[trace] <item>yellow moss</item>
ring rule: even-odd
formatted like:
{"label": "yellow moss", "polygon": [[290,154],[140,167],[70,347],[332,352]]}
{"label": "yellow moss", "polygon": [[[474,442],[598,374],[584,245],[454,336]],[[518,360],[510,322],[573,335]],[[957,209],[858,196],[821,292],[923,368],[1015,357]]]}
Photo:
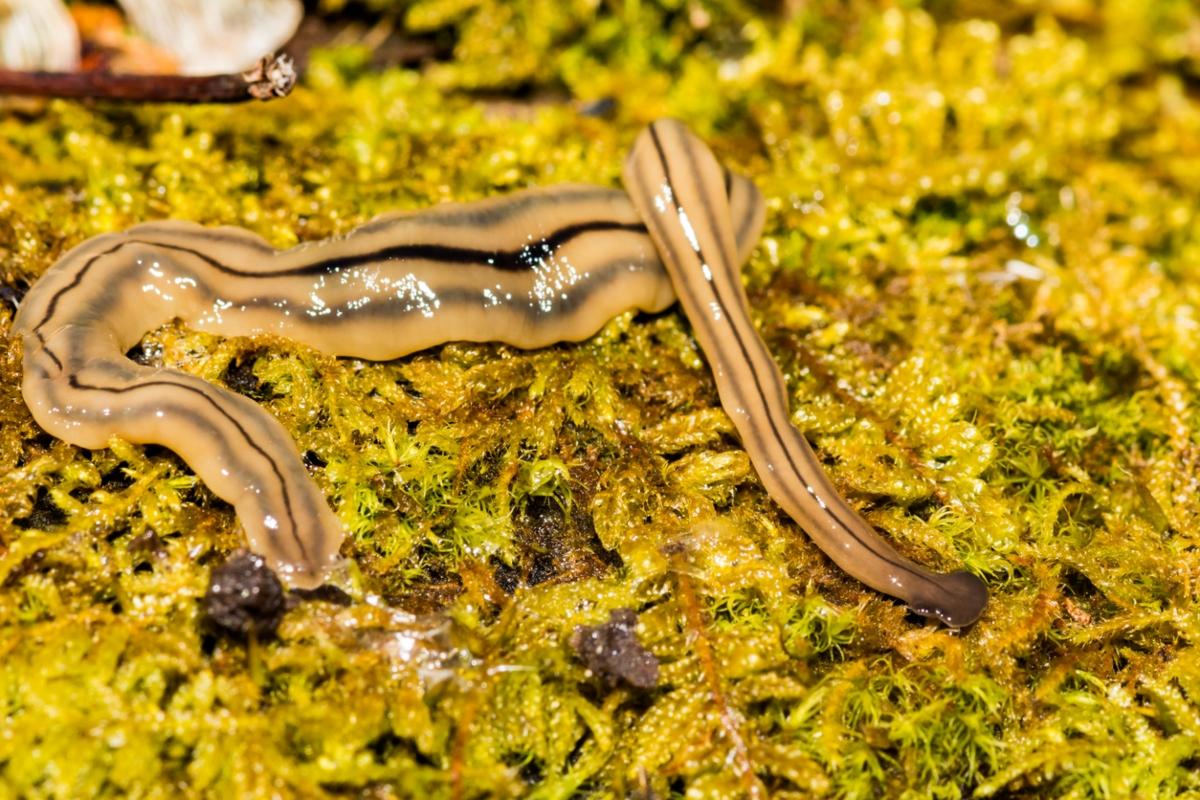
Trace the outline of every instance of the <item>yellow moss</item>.
{"label": "yellow moss", "polygon": [[[590,341],[529,352],[455,343],[384,365],[328,358],[275,338],[223,340],[168,324],[142,340],[141,358],[225,383],[235,372],[294,436],[348,532],[351,604],[309,599],[287,612],[276,640],[236,643],[211,634],[198,612],[210,568],[244,543],[235,517],[168,451],[120,443],[89,453],[41,435],[21,401],[19,348],[5,343],[0,360],[0,795],[39,797],[195,796],[294,797],[734,797],[758,791],[784,797],[1176,797],[1196,792],[1200,708],[1197,407],[1200,117],[1196,10],[1184,0],[981,3],[800,3],[761,13],[735,2],[514,3],[370,0],[367,5],[438,36],[456,56],[425,71],[367,72],[362,49],[320,54],[292,98],[251,109],[118,107],[57,102],[0,112],[0,335],[8,334],[14,298],[64,251],[91,236],[162,216],[249,227],[281,247],[344,232],[376,214],[566,180],[615,185],[625,150],[643,121],[678,113],[768,196],[768,230],[745,271],[756,321],[787,378],[794,413],[843,493],[914,559],[985,575],[994,597],[983,620],[959,636],[924,624],[835,569],[766,495],[740,449],[683,317],[621,315]],[[577,626],[602,625],[617,608],[637,612],[639,641],[661,662],[658,688],[613,687],[589,673],[569,643]],[[533,102],[500,104],[463,90],[532,88]]]}

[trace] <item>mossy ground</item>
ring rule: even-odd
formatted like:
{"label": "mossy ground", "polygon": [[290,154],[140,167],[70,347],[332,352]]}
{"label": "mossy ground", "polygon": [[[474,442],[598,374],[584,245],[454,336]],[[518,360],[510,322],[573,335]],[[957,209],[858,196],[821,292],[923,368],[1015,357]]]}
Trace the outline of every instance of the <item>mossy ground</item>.
{"label": "mossy ground", "polygon": [[[11,300],[67,249],[90,236],[163,216],[250,227],[281,247],[342,232],[380,212],[570,180],[615,185],[625,150],[642,123],[668,113],[689,121],[726,161],[753,176],[771,203],[765,237],[745,272],[759,326],[789,380],[794,413],[845,495],[917,561],[983,574],[994,596],[983,619],[961,635],[921,621],[833,567],[766,496],[734,438],[686,322],[678,313],[616,319],[590,341],[533,352],[457,343],[385,364],[328,358],[276,339],[223,340],[168,325],[144,339],[142,357],[252,392],[291,430],[351,535],[344,551],[358,566],[349,606],[313,599],[293,608],[272,641],[239,642],[208,631],[198,609],[210,569],[243,543],[236,519],[169,451],[121,444],[88,453],[41,434],[21,402],[18,346],[0,354],[0,797],[760,796],[1153,798],[1200,795],[1200,419],[1200,15],[1184,1],[1028,0],[1017,3],[794,3],[760,15],[737,3],[421,3],[406,8],[411,27],[451,26],[456,60],[422,72],[366,73],[361,52],[321,56],[291,99],[253,108],[134,108],[58,102],[0,110],[0,339],[12,321]],[[638,612],[640,639],[662,664],[657,689],[617,688],[587,673],[569,645],[576,626],[601,624],[622,607]],[[564,102],[515,102],[467,90],[552,87]],[[613,98],[608,118],[581,115],[583,102]]]}

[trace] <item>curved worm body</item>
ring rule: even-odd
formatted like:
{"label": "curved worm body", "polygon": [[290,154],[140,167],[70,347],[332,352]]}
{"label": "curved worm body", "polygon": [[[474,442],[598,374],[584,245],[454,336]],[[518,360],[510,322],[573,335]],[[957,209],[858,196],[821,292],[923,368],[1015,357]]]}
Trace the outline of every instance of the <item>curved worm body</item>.
{"label": "curved worm body", "polygon": [[[228,336],[270,333],[286,336],[329,354],[386,360],[453,340],[500,341],[526,349],[590,336],[612,317],[631,308],[658,312],[674,302],[673,290],[641,221],[623,191],[580,185],[563,185],[470,204],[448,204],[421,213],[378,218],[344,237],[278,252],[248,231],[172,221],[137,226],[124,233],[94,237],[68,253],[40,279],[23,301],[13,328],[24,344],[23,395],[36,421],[49,432],[79,447],[102,448],[113,435],[138,443],[160,443],[179,453],[213,492],[234,505],[252,547],[294,587],[319,586],[336,561],[344,530],[304,468],[293,440],[278,422],[254,402],[176,370],[147,368],[123,356],[149,330],[176,317],[195,328]],[[722,174],[742,259],[754,248],[765,216],[761,195],[745,177]]]}
{"label": "curved worm body", "polygon": [[837,494],[804,437],[789,423],[789,409],[784,381],[752,323],[739,272],[741,260],[723,184],[723,172],[708,148],[676,120],[657,121],[640,135],[626,163],[622,177],[634,206],[642,216],[715,376],[719,396],[768,492],[831,559],[849,574],[880,592],[901,598],[918,614],[934,617],[953,628],[975,622],[987,602],[987,589],[979,578],[964,571],[936,574],[903,557]]}
{"label": "curved worm body", "polygon": [[767,490],[839,566],[871,587],[904,600],[916,611],[958,628],[977,619],[987,599],[986,587],[969,573],[934,574],[900,555],[838,496],[802,435],[791,426],[783,380],[750,320],[738,269],[757,241],[765,217],[761,195],[747,179],[728,173],[679,122],[658,122],[641,135],[624,169],[628,193],[575,184],[522,192],[510,197],[379,218],[340,238],[279,252],[248,231],[169,221],[85,241],[55,264],[26,296],[13,327],[24,343],[23,396],[40,426],[79,447],[100,448],[114,435],[136,442],[162,444],[179,453],[214,492],[234,505],[251,544],[293,587],[319,586],[335,563],[344,532],[301,462],[296,446],[282,426],[254,402],[177,371],[144,367],[123,356],[147,331],[172,318],[224,336],[269,333],[287,336],[328,354],[384,360],[453,340],[499,341],[527,349],[588,337],[623,310],[662,311],[678,296],[713,369],[721,398]]}

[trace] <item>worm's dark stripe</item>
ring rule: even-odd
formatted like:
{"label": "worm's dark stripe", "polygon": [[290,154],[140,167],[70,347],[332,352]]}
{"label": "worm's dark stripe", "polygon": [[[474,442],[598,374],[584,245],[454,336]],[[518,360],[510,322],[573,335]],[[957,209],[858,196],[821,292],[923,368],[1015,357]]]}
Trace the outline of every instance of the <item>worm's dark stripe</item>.
{"label": "worm's dark stripe", "polygon": [[[559,300],[553,310],[547,312],[537,305],[505,303],[508,312],[517,312],[532,324],[543,323],[548,316],[565,314],[568,306],[584,304],[594,293],[604,290],[612,280],[620,279],[620,267],[631,262],[629,258],[617,257],[589,271],[596,280],[588,281],[571,289],[567,300]],[[119,297],[130,274],[141,268],[137,263],[131,262],[111,276],[104,289],[92,296],[89,302],[100,308],[108,307]],[[388,295],[376,302],[348,311],[356,319],[371,319],[404,314],[391,306],[405,301],[394,295]],[[257,294],[250,298],[221,297],[236,307],[260,309],[271,307],[283,308],[288,298],[277,295]],[[481,290],[465,287],[436,290],[438,297],[444,304],[481,299]],[[331,314],[322,316],[304,316],[304,324],[322,327],[329,327],[346,323],[344,318]],[[200,259],[207,265],[212,266],[212,260],[183,246],[159,242],[138,242],[150,246],[179,251]],[[255,273],[242,276],[255,281],[264,281],[284,273]],[[35,329],[34,334],[44,346],[45,340],[40,330]],[[48,314],[40,325],[47,323],[53,314]],[[753,214],[746,222],[747,226],[753,223]],[[59,292],[64,294],[72,287],[65,287]],[[57,364],[57,357],[50,353]]]}
{"label": "worm's dark stripe", "polygon": [[[831,497],[822,510],[861,546],[877,557],[907,574],[942,588],[942,584],[934,577],[915,571],[909,564],[897,560],[886,552],[878,550],[870,540],[864,537],[831,510],[839,499]],[[729,304],[722,294],[717,281],[710,281],[726,319],[730,320],[730,329],[746,364],[750,365],[750,373],[758,399],[765,412],[767,404],[765,395],[758,372],[753,366],[749,350],[729,312]],[[652,125],[649,130],[664,175],[671,188],[671,199],[677,214],[684,212],[678,200],[670,167],[656,129]],[[784,440],[773,415],[763,413],[777,443],[793,472],[803,477],[804,473],[797,464]],[[697,242],[696,255],[702,263],[710,263]],[[792,495],[797,506],[811,506],[813,501],[802,498],[798,500]],[[690,164],[694,165],[694,157],[685,141],[683,149],[688,158]],[[672,246],[672,257],[676,263],[683,263],[677,258]],[[688,289],[689,294],[696,305],[703,305],[695,301],[695,295]],[[670,247],[670,237],[664,237],[664,242]],[[722,264],[727,261],[722,254]],[[644,182],[642,188],[645,193],[646,189]]]}
{"label": "worm's dark stripe", "polygon": [[[544,260],[574,238],[592,232],[617,231],[646,233],[645,225],[638,223],[623,223],[606,220],[594,220],[563,227],[543,239],[534,241],[516,250],[484,250],[433,244],[407,244],[381,248],[370,252],[322,260],[292,269],[269,273],[270,277],[306,276],[333,272],[374,262],[394,260],[419,260],[444,263],[479,265],[504,271],[518,271],[527,270]],[[233,274],[258,276],[264,273],[243,273],[230,270]]]}
{"label": "worm's dark stripe", "polygon": [[36,332],[36,335],[42,348],[56,365],[60,372],[63,370],[63,365],[58,357],[46,344],[46,340],[40,332]]}
{"label": "worm's dark stripe", "polygon": [[[544,323],[547,316],[562,316],[570,314],[572,307],[584,304],[596,292],[606,290],[611,281],[618,278],[630,260],[624,258],[617,258],[589,271],[594,280],[571,289],[566,300],[559,299],[553,310],[545,311],[535,304],[523,303],[505,303],[504,311],[516,313],[532,324]],[[380,300],[346,313],[357,319],[374,319],[400,316],[406,312],[390,307],[407,301],[403,298],[389,295]],[[443,303],[449,304],[478,300],[482,297],[480,289],[464,286],[453,286],[436,289],[436,294]],[[281,308],[288,298],[282,296],[266,295],[257,295],[251,299],[243,301],[226,297],[235,307],[260,308],[274,307]],[[330,314],[319,316],[305,316],[304,324],[324,327],[345,324],[345,319]]]}
{"label": "worm's dark stripe", "polygon": [[107,387],[81,383],[73,373],[67,377],[71,388],[114,394],[123,394],[145,388],[157,386],[168,386],[192,392],[200,397],[235,427],[247,444],[267,461],[280,486],[281,494],[290,524],[290,535],[304,558],[308,559],[308,551],[298,532],[287,483],[277,463],[249,434],[242,424],[205,392],[195,387],[173,381],[157,380],[139,381],[132,386],[120,387]]}
{"label": "worm's dark stripe", "polygon": [[169,236],[182,235],[196,240],[226,244],[236,244],[256,251],[265,255],[273,255],[280,252],[254,234],[240,229],[226,230],[201,227],[197,225],[194,230],[183,232],[170,227],[171,220],[164,221],[149,222],[136,225],[127,232],[134,234],[145,234]]}
{"label": "worm's dark stripe", "polygon": [[563,227],[547,237],[516,250],[494,251],[420,243],[392,246],[365,253],[316,261],[293,269],[271,272],[252,271],[231,267],[193,248],[167,243],[132,239],[124,241],[89,258],[77,272],[71,281],[52,295],[45,313],[33,330],[38,332],[53,315],[62,296],[78,286],[95,262],[129,245],[138,244],[188,253],[224,274],[250,278],[275,278],[317,275],[377,262],[392,260],[419,260],[443,263],[470,264],[506,271],[527,270],[543,260],[576,237],[593,232],[614,231],[645,233],[646,229],[643,223],[622,223],[605,220],[596,220]]}

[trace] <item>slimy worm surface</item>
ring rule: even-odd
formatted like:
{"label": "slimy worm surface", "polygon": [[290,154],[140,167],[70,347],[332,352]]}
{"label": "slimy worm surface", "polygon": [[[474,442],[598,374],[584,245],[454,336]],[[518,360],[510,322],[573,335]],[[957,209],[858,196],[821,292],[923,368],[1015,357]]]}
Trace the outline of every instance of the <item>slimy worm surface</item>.
{"label": "slimy worm surface", "polygon": [[[162,444],[179,453],[214,493],[233,504],[251,545],[294,587],[319,586],[332,568],[345,533],[305,468],[286,429],[253,401],[178,371],[141,366],[123,355],[148,331],[176,317],[193,328],[228,336],[270,333],[287,336],[328,354],[386,360],[453,340],[500,341],[527,349],[590,336],[614,316],[631,308],[658,312],[674,302],[673,290],[644,227],[623,191],[583,185],[563,185],[470,204],[448,204],[416,214],[379,217],[343,237],[279,252],[248,231],[172,221],[146,224],[86,241],[57,262],[25,297],[13,327],[24,346],[23,395],[37,422],[50,433],[83,448],[103,448],[114,434],[133,442]],[[756,244],[765,217],[761,196],[748,179],[724,175],[743,259]]]}
{"label": "slimy worm surface", "polygon": [[123,355],[148,331],[176,317],[193,328],[231,337],[267,333],[286,336],[331,355],[387,360],[449,341],[498,341],[526,349],[586,338],[626,310],[661,311],[678,296],[716,375],[720,396],[769,492],[841,567],[867,584],[955,627],[978,617],[987,596],[981,581],[965,573],[933,574],[899,555],[838,497],[802,436],[790,424],[782,379],[749,320],[738,270],[756,243],[765,218],[761,195],[749,180],[723,170],[704,146],[678,123],[664,120],[642,135],[625,168],[628,193],[586,185],[562,185],[469,204],[448,204],[415,214],[382,216],[342,237],[279,251],[248,231],[172,221],[146,224],[86,241],[57,262],[26,296],[13,326],[24,347],[23,395],[36,421],[49,432],[79,447],[104,448],[111,437],[165,445],[181,455],[211,490],[234,506],[251,545],[294,587],[322,584],[337,561],[343,528],[308,475],[293,440],[278,422],[254,402],[179,371],[141,366]]}
{"label": "slimy worm surface", "polygon": [[723,172],[708,148],[678,121],[662,119],[641,133],[624,167],[623,180],[660,253],[680,301],[714,373],[722,405],[731,418],[757,472],[768,491],[827,555],[848,573],[878,591],[901,598],[918,614],[934,617],[954,628],[974,623],[987,603],[987,589],[979,578],[964,571],[938,575],[902,556],[838,495],[804,437],[790,423],[785,381],[753,326],[739,272],[741,261],[723,185]]}

